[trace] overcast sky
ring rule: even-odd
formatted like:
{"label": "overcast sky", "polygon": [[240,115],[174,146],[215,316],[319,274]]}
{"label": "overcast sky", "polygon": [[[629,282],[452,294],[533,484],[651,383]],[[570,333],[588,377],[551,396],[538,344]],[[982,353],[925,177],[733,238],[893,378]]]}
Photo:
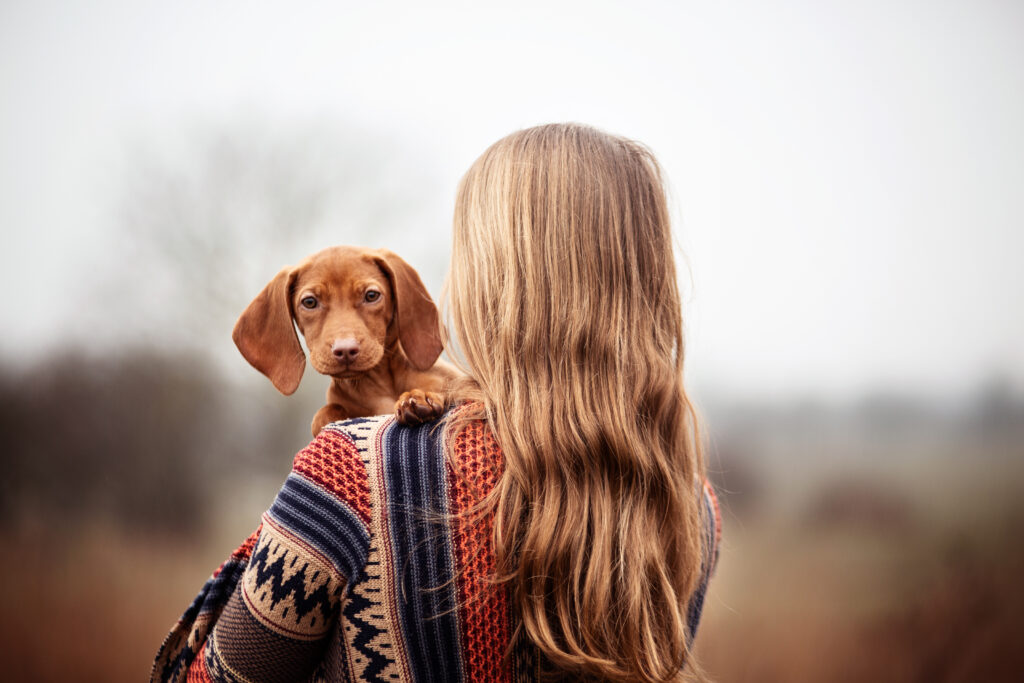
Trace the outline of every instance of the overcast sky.
{"label": "overcast sky", "polygon": [[734,394],[847,396],[881,388],[955,395],[1000,372],[1024,387],[1024,199],[1024,4],[1013,0],[807,2],[576,2],[462,3],[58,2],[9,0],[0,6],[0,312],[3,352],[12,359],[59,344],[68,336],[68,304],[113,247],[124,151],[140,141],[174,139],[199,120],[224,125],[256,115],[285,128],[320,121],[348,122],[408,144],[437,177],[437,194],[417,229],[447,250],[451,204],[459,176],[492,141],[520,127],[573,119],[638,139],[655,149],[673,189],[678,235],[693,277],[686,282],[690,373],[699,383]]}

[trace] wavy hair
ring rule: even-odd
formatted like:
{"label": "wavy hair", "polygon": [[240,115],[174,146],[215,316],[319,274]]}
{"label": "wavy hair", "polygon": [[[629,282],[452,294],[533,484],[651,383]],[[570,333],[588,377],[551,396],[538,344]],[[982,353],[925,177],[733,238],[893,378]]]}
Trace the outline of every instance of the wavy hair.
{"label": "wavy hair", "polygon": [[581,125],[555,124],[522,130],[495,143],[473,164],[459,185],[454,218],[452,262],[446,292],[449,319],[457,349],[451,354],[470,378],[462,394],[477,401],[475,415],[487,419],[504,455],[504,473],[484,504],[494,513],[495,580],[508,586],[519,629],[538,647],[548,666],[565,676],[618,681],[675,681],[692,658],[688,649],[687,606],[698,581],[704,549],[699,488],[705,474],[696,416],[683,385],[683,325],[667,203],[658,164],[650,151],[640,144]]}

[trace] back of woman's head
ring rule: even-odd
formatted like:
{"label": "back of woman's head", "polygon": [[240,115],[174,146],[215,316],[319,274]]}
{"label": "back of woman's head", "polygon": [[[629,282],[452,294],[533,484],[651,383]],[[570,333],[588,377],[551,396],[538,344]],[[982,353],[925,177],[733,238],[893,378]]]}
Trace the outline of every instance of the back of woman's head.
{"label": "back of woman's head", "polygon": [[495,143],[474,164],[460,184],[454,219],[454,243],[448,291],[452,329],[484,411],[504,454],[505,471],[494,494],[497,579],[508,583],[521,626],[552,667],[567,674],[615,680],[672,680],[688,660],[686,611],[701,565],[701,507],[697,498],[703,469],[694,416],[682,384],[683,343],[682,322],[668,212],[658,164],[642,145],[580,125],[550,125],[520,131]]}

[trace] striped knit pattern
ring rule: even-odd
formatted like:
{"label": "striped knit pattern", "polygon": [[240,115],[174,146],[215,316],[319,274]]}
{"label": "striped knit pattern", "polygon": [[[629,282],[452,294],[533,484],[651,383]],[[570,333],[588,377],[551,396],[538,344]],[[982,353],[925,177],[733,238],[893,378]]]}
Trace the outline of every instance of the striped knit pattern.
{"label": "striped knit pattern", "polygon": [[[211,577],[160,648],[152,674],[152,681],[274,682],[299,681],[468,681],[492,683],[537,680],[539,656],[521,640],[510,647],[514,627],[507,594],[490,581],[495,562],[490,541],[494,520],[477,509],[479,501],[495,486],[502,470],[501,452],[484,422],[472,423],[447,446],[437,423],[411,428],[397,425],[391,417],[383,416],[331,424],[295,458],[292,471],[258,528]],[[708,548],[704,576],[689,612],[691,638],[695,631],[707,584],[718,553],[719,517],[713,491],[706,485],[703,492],[708,512]]]}

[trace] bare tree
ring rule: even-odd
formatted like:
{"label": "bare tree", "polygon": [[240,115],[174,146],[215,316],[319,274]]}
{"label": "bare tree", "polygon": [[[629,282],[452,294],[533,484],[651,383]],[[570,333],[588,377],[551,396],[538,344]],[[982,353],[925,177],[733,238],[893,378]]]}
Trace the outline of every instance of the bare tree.
{"label": "bare tree", "polygon": [[[199,128],[179,143],[139,147],[131,157],[119,219],[121,249],[128,267],[105,279],[103,286],[117,290],[116,299],[127,303],[137,318],[132,334],[145,334],[173,348],[222,349],[236,316],[278,269],[325,245],[344,243],[375,245],[400,245],[405,231],[422,226],[421,216],[440,195],[426,164],[416,152],[365,130],[312,126],[286,132],[262,123]],[[438,272],[448,241],[438,239],[436,251],[417,254],[420,266]]]}

